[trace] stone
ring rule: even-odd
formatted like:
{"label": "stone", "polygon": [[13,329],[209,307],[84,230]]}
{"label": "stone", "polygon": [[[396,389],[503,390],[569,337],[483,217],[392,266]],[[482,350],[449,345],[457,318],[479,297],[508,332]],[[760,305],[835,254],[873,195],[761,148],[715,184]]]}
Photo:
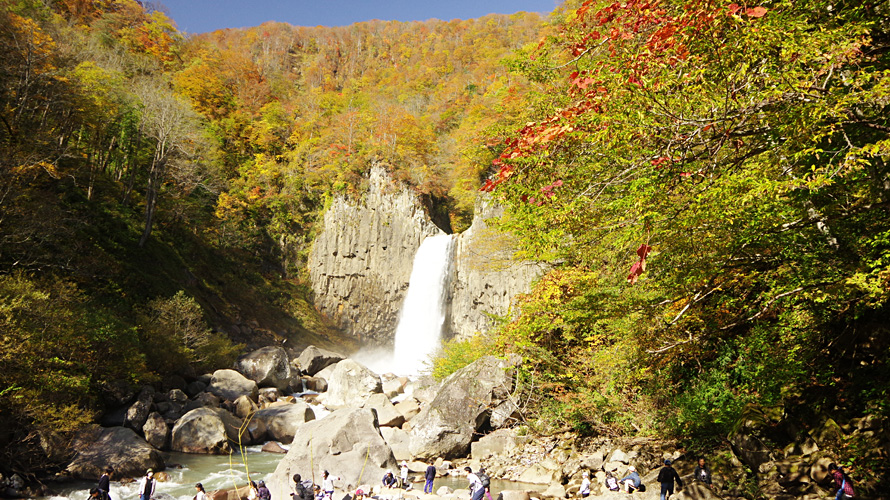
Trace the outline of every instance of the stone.
{"label": "stone", "polygon": [[328,381],[329,385],[325,401],[325,406],[332,409],[338,409],[348,407],[360,407],[373,394],[382,392],[382,386],[379,376],[366,367],[357,362],[350,359],[346,359],[337,363],[336,368]]}
{"label": "stone", "polygon": [[432,376],[424,375],[409,383],[406,387],[405,393],[417,400],[423,404],[429,404],[434,400],[439,391],[439,385]]}
{"label": "stone", "polygon": [[345,359],[344,355],[311,345],[304,349],[297,360],[303,372],[308,375],[314,376],[327,367]]}
{"label": "stone", "polygon": [[305,477],[310,470],[333,470],[341,479],[337,483],[339,488],[347,491],[352,490],[361,483],[360,477],[366,482],[377,482],[387,469],[397,469],[397,463],[389,446],[381,436],[373,410],[367,409],[341,409],[333,412],[321,419],[305,423],[295,437],[286,456],[284,456],[267,482],[273,498],[286,498],[291,490],[291,476],[295,473],[301,473]]}
{"label": "stone", "polygon": [[135,388],[125,379],[117,379],[101,383],[101,397],[111,406],[123,406],[132,401],[136,394]]}
{"label": "stone", "polygon": [[271,441],[262,446],[261,452],[282,454],[286,454],[287,450],[282,447],[276,442]]}
{"label": "stone", "polygon": [[182,389],[174,388],[169,391],[167,395],[167,400],[174,403],[184,404],[189,398],[186,393]]}
{"label": "stone", "polygon": [[[320,371],[316,373],[313,377],[319,379],[325,380],[325,382],[329,381],[336,367],[337,362],[333,364],[326,367]],[[316,391],[319,392],[325,392],[323,391]]]}
{"label": "stone", "polygon": [[[319,377],[308,377],[304,379],[305,386],[307,390],[316,392],[321,393],[327,391],[328,387],[327,379]],[[330,373],[334,373],[332,369]]]}
{"label": "stone", "polygon": [[409,450],[410,438],[408,433],[401,429],[393,427],[380,427],[381,435],[390,447],[396,460],[400,461],[413,459]]}
{"label": "stone", "polygon": [[604,458],[603,454],[599,449],[597,451],[587,455],[583,456],[581,460],[581,467],[590,470],[600,470],[604,465]]}
{"label": "stone", "polygon": [[277,405],[257,411],[254,415],[252,421],[262,422],[266,428],[266,437],[286,444],[292,442],[298,430],[302,425],[315,419],[315,414],[311,407],[302,401],[290,404]]}
{"label": "stone", "polygon": [[250,444],[257,444],[267,442],[267,429],[265,421],[258,419],[254,417],[248,418],[245,426],[246,438],[242,436],[242,439],[246,439]]}
{"label": "stone", "polygon": [[215,371],[208,388],[209,392],[226,401],[234,401],[240,396],[244,395],[255,401],[258,399],[258,387],[255,381],[249,379],[237,371],[229,369],[224,369]]}
{"label": "stone", "polygon": [[383,392],[387,397],[391,399],[404,392],[404,389],[407,383],[407,378],[400,377],[388,380],[384,382],[382,388]]}
{"label": "stone", "polygon": [[518,481],[527,483],[538,484],[550,484],[561,480],[561,471],[546,467],[543,463],[534,463],[519,475]]}
{"label": "stone", "polygon": [[404,416],[398,411],[385,394],[372,394],[367,400],[362,407],[367,408],[373,408],[377,413],[379,427],[400,427],[406,420]]}
{"label": "stone", "polygon": [[809,473],[811,478],[815,483],[824,484],[830,482],[831,478],[828,468],[832,461],[831,457],[821,457],[812,464]]}
{"label": "stone", "polygon": [[454,493],[454,490],[447,486],[440,486],[436,491],[436,495],[441,497],[446,495],[450,495]]}
{"label": "stone", "polygon": [[530,497],[527,491],[523,490],[503,490],[498,493],[497,500],[530,500]]}
{"label": "stone", "polygon": [[142,430],[146,440],[151,446],[160,450],[166,449],[170,435],[170,430],[166,423],[165,419],[157,412],[152,412],[147,418]]}
{"label": "stone", "polygon": [[151,410],[154,399],[154,390],[150,387],[145,387],[140,393],[136,402],[131,405],[127,411],[124,422],[124,426],[140,432]]}
{"label": "stone", "polygon": [[240,358],[235,365],[237,370],[249,379],[254,381],[260,387],[274,387],[281,390],[285,390],[291,385],[292,377],[289,360],[284,348],[277,346],[268,346],[256,350]]}
{"label": "stone", "polygon": [[271,403],[277,401],[281,397],[281,393],[279,389],[274,387],[264,387],[259,389],[259,397],[261,402],[264,401]]}
{"label": "stone", "polygon": [[700,482],[693,482],[690,484],[684,484],[684,488],[675,493],[671,498],[675,500],[720,500],[719,496],[715,494],[713,490]]}
{"label": "stone", "polygon": [[232,449],[230,445],[225,425],[220,415],[214,409],[206,408],[198,408],[187,413],[176,423],[172,430],[171,441],[171,450],[187,453],[218,454],[229,454]]}
{"label": "stone", "polygon": [[421,409],[420,403],[416,399],[409,397],[395,404],[394,406],[397,411],[402,414],[406,421],[410,420],[420,413]]}
{"label": "stone", "polygon": [[739,421],[728,438],[733,454],[739,458],[742,462],[753,470],[759,470],[762,464],[773,460],[772,451],[764,442],[773,440],[764,439],[770,425],[770,419],[764,410],[754,405],[749,405],[744,408]]}
{"label": "stone", "polygon": [[187,384],[185,392],[190,397],[195,397],[206,389],[207,384],[199,380],[195,380]]}
{"label": "stone", "polygon": [[75,457],[66,469],[72,477],[87,480],[97,480],[106,467],[110,466],[114,468],[119,477],[139,477],[144,474],[146,469],[164,470],[165,466],[162,454],[139,436],[131,429],[122,427],[102,428],[95,426],[89,426],[79,432],[74,441],[73,448],[76,452]]}
{"label": "stone", "polygon": [[547,497],[556,498],[566,498],[567,495],[565,487],[561,484],[557,482],[553,482],[555,483],[551,483],[543,493],[543,496]]}
{"label": "stone", "polygon": [[510,429],[500,429],[482,437],[477,441],[471,443],[471,458],[474,460],[482,460],[494,455],[502,455],[511,452],[516,449],[522,444],[528,441],[528,438],[516,436],[516,430]]}
{"label": "stone", "polygon": [[246,395],[241,395],[234,402],[234,415],[242,419],[247,418],[252,413],[258,410],[257,404]]}
{"label": "stone", "polygon": [[217,396],[208,392],[201,392],[194,399],[187,402],[184,406],[182,411],[186,413],[194,409],[203,407],[218,408],[220,405],[220,398]]}
{"label": "stone", "polygon": [[516,423],[520,419],[519,409],[515,402],[510,399],[507,399],[496,406],[492,411],[490,419],[490,424],[493,429],[499,429]]}
{"label": "stone", "polygon": [[450,375],[443,381],[436,398],[411,421],[411,435],[410,452],[416,458],[422,460],[439,457],[452,458],[465,455],[476,432],[488,424],[488,408],[493,404],[508,397],[513,387],[514,366],[518,359],[507,361],[490,356],[485,356]]}
{"label": "stone", "polygon": [[628,465],[630,461],[628,456],[625,452],[620,449],[615,449],[611,454],[608,460],[610,462],[619,462],[623,464]]}

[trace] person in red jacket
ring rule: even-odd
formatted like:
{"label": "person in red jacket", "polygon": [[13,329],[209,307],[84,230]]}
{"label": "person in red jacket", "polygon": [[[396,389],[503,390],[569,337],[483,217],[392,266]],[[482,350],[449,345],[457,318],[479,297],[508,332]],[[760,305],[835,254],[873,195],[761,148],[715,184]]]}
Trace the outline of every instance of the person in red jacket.
{"label": "person in red jacket", "polygon": [[846,474],[843,469],[834,463],[831,463],[828,468],[830,474],[831,474],[838,489],[836,496],[836,500],[849,500],[854,498],[855,494],[850,478]]}

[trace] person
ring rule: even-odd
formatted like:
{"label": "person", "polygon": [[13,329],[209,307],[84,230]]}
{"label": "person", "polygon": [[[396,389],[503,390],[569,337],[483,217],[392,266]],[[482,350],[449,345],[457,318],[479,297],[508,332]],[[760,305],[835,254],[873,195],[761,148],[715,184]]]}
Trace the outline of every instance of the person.
{"label": "person", "polygon": [[694,470],[693,476],[695,481],[699,481],[705,484],[710,488],[712,488],[712,477],[711,472],[708,466],[706,465],[705,458],[699,458],[696,466]]}
{"label": "person", "polygon": [[249,487],[247,495],[247,499],[250,500],[257,500],[258,496],[257,487],[258,489],[257,484],[256,482],[251,480],[249,484]]}
{"label": "person", "polygon": [[835,500],[849,500],[854,498],[855,494],[851,480],[844,471],[843,468],[832,462],[828,467],[829,472],[833,478],[838,490],[836,494]]}
{"label": "person", "polygon": [[154,496],[156,486],[157,482],[154,478],[154,470],[150,468],[146,471],[146,475],[139,481],[138,490],[140,496],[140,500],[151,500]]}
{"label": "person", "polygon": [[200,482],[195,484],[196,494],[193,499],[194,500],[207,500],[206,497],[206,493],[202,483],[201,484]]}
{"label": "person", "polygon": [[258,482],[257,493],[259,500],[271,500],[271,494],[270,490],[266,486],[263,480]]}
{"label": "person", "polygon": [[383,477],[382,482],[383,486],[387,488],[393,488],[396,484],[397,481],[392,471],[391,470],[387,470]]}
{"label": "person", "polygon": [[313,500],[313,495],[310,489],[305,486],[302,482],[302,478],[300,474],[293,474],[293,480],[295,484],[293,492],[291,495],[294,500]]}
{"label": "person", "polygon": [[467,473],[467,477],[469,484],[469,488],[471,492],[471,500],[482,500],[484,493],[484,488],[481,481],[477,475],[473,473],[471,467],[465,467],[464,469]]}
{"label": "person", "polygon": [[425,472],[425,478],[424,493],[432,494],[434,481],[437,471],[436,467],[430,463],[427,468]]}
{"label": "person", "polygon": [[332,500],[334,491],[334,481],[341,479],[336,476],[331,476],[326,469],[323,474],[321,489],[323,493],[324,498],[328,500]]}
{"label": "person", "polygon": [[485,468],[480,466],[477,476],[480,480],[484,489],[486,497],[490,500],[493,500],[490,494],[490,476],[486,472]]}
{"label": "person", "polygon": [[102,500],[101,493],[99,489],[98,488],[94,488],[89,491],[89,495],[87,499],[88,500]]}
{"label": "person", "polygon": [[582,474],[582,480],[581,485],[579,489],[579,494],[583,499],[589,496],[591,492],[591,483],[589,477],[589,473],[585,471]]}
{"label": "person", "polygon": [[409,469],[408,465],[406,461],[402,461],[400,471],[400,488],[407,489],[408,485],[408,481]]}
{"label": "person", "polygon": [[616,469],[611,470],[613,471],[606,471],[606,476],[604,481],[606,486],[609,491],[618,491],[620,490],[617,478],[615,477],[614,473]]}
{"label": "person", "polygon": [[632,493],[640,488],[641,483],[641,479],[634,466],[629,466],[627,470],[628,470],[628,474],[618,482],[624,485],[625,491],[628,493]]}
{"label": "person", "polygon": [[672,463],[670,459],[664,459],[664,466],[659,472],[657,479],[661,486],[660,500],[668,500],[674,491],[674,482],[676,481],[678,488],[682,488],[683,486],[682,480],[676,470],[672,467]]}
{"label": "person", "polygon": [[360,488],[355,491],[353,498],[353,500],[363,500],[363,499],[365,495],[364,491]]}
{"label": "person", "polygon": [[99,477],[97,488],[100,493],[100,498],[104,500],[111,500],[110,493],[110,479],[113,474],[114,470],[113,468],[109,466],[104,470],[103,474]]}
{"label": "person", "polygon": [[325,495],[320,486],[318,485],[313,485],[313,489],[314,495],[315,500],[323,500]]}

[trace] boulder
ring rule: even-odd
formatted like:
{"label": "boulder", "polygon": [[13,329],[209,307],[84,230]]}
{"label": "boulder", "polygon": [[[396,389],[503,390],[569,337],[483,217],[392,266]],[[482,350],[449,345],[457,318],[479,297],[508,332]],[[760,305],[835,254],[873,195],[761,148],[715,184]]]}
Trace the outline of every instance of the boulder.
{"label": "boulder", "polygon": [[187,402],[189,398],[186,393],[182,390],[178,388],[174,388],[169,391],[167,395],[167,400],[171,402],[176,403],[183,404]]}
{"label": "boulder", "polygon": [[227,401],[234,401],[240,396],[245,395],[256,402],[258,396],[258,387],[255,381],[249,379],[237,371],[229,369],[215,370],[207,391]]}
{"label": "boulder", "polygon": [[382,394],[372,394],[362,407],[367,408],[373,408],[377,413],[379,427],[399,427],[405,422],[405,418],[395,407],[386,395]]}
{"label": "boulder", "polygon": [[[315,376],[317,377],[308,377],[304,379],[303,378],[306,390],[312,391],[320,393],[327,391],[328,387],[327,379]],[[333,374],[333,369],[329,372]]]}
{"label": "boulder", "polygon": [[496,406],[492,411],[490,419],[490,424],[493,429],[499,429],[511,425],[518,421],[520,417],[519,408],[513,400],[507,399]]}
{"label": "boulder", "polygon": [[346,359],[337,363],[336,367],[328,382],[329,387],[325,399],[325,406],[332,409],[337,409],[349,407],[360,407],[373,394],[382,392],[382,386],[379,376],[366,367],[357,362],[350,359]]}
{"label": "boulder", "polygon": [[466,454],[475,433],[488,424],[489,417],[488,408],[508,397],[513,388],[513,371],[518,359],[507,361],[490,356],[485,356],[452,374],[443,381],[436,398],[411,421],[411,435],[410,452],[416,459],[452,458]]}
{"label": "boulder", "polygon": [[410,437],[408,433],[400,428],[392,427],[380,427],[380,431],[382,436],[392,450],[394,457],[399,461],[412,459],[409,449]]}
{"label": "boulder", "polygon": [[[337,362],[326,367],[311,377],[321,379],[327,382],[331,377],[336,367]],[[320,392],[325,392],[323,391],[317,391]]]}
{"label": "boulder", "polygon": [[516,449],[520,445],[528,441],[528,438],[517,436],[516,431],[512,429],[500,429],[482,437],[471,444],[471,458],[474,460],[482,460],[493,455],[500,455],[508,453]]}
{"label": "boulder", "polygon": [[260,388],[259,393],[260,402],[264,401],[269,403],[277,401],[281,397],[281,393],[278,388],[270,387],[263,387],[265,388]]}
{"label": "boulder", "polygon": [[684,488],[671,497],[675,500],[720,500],[719,496],[715,494],[713,490],[700,482],[693,482],[690,484],[685,484]]}
{"label": "boulder", "polygon": [[558,483],[561,479],[562,473],[558,466],[554,467],[551,459],[546,459],[543,461],[532,465],[519,475],[518,481],[527,483],[538,484],[545,484]]}
{"label": "boulder", "polygon": [[142,429],[146,440],[152,447],[159,449],[166,449],[170,435],[170,430],[164,418],[157,412],[152,412],[148,417]]}
{"label": "boulder", "polygon": [[83,430],[75,439],[73,447],[76,452],[76,456],[66,469],[72,477],[88,480],[97,480],[106,467],[112,466],[120,477],[140,477],[149,467],[159,471],[166,467],[161,453],[136,434],[132,429],[121,427],[103,428],[92,426]]}
{"label": "boulder", "polygon": [[260,423],[265,426],[267,438],[285,443],[291,443],[297,433],[297,429],[307,422],[315,420],[315,414],[311,407],[302,401],[294,403],[279,404],[257,411],[250,421]]}
{"label": "boulder", "polygon": [[245,427],[246,435],[241,438],[251,444],[256,444],[263,443],[268,440],[267,435],[267,429],[265,421],[260,419],[256,419],[255,416],[247,418]]}
{"label": "boulder", "polygon": [[527,491],[523,490],[503,490],[499,492],[497,500],[530,500],[530,497]]}
{"label": "boulder", "polygon": [[187,385],[185,390],[186,394],[191,397],[195,397],[206,389],[207,384],[198,380],[195,380]]}
{"label": "boulder", "polygon": [[431,403],[438,393],[439,385],[433,377],[429,375],[424,375],[406,385],[405,392],[406,393],[422,403]]}
{"label": "boulder", "polygon": [[761,465],[774,459],[771,448],[765,444],[769,441],[778,441],[770,438],[769,433],[772,423],[766,412],[757,406],[749,405],[743,410],[742,415],[728,438],[733,453],[746,465],[755,471],[759,470]]}
{"label": "boulder", "polygon": [[144,387],[140,393],[138,399],[128,408],[124,422],[124,426],[140,432],[147,419],[154,401],[154,390],[150,387]]}
{"label": "boulder", "polygon": [[284,391],[291,385],[291,372],[290,363],[284,348],[277,346],[267,346],[254,351],[239,359],[236,364],[236,369],[249,379],[255,381],[259,387],[274,387]]}
{"label": "boulder", "polygon": [[282,447],[276,442],[271,441],[262,446],[261,452],[282,454],[286,454],[287,450]]}
{"label": "boulder", "polygon": [[234,402],[234,414],[239,418],[243,419],[248,417],[252,413],[258,410],[257,404],[247,396],[241,395]]}
{"label": "boulder", "polygon": [[192,400],[187,402],[184,406],[182,412],[187,413],[194,409],[203,407],[218,408],[220,405],[220,398],[217,396],[208,392],[201,392]]}
{"label": "boulder", "polygon": [[408,382],[408,379],[404,377],[400,377],[396,378],[393,378],[383,382],[382,388],[383,392],[387,397],[391,399],[404,392],[404,389]]}
{"label": "boulder", "polygon": [[346,357],[338,353],[310,345],[301,353],[297,360],[303,372],[310,376],[315,375],[323,369],[344,359]]}
{"label": "boulder", "polygon": [[333,470],[341,478],[337,483],[338,489],[350,491],[362,482],[376,481],[389,469],[397,469],[397,463],[389,446],[381,436],[374,412],[369,409],[342,409],[333,412],[322,419],[305,423],[295,437],[286,456],[281,460],[272,476],[267,482],[274,498],[286,498],[291,490],[291,476],[295,473],[305,474],[311,470]]}
{"label": "boulder", "polygon": [[454,493],[453,489],[447,486],[440,486],[436,491],[436,495],[442,497],[448,495],[450,495]]}
{"label": "boulder", "polygon": [[406,422],[410,420],[420,413],[421,409],[420,403],[415,399],[410,397],[393,405],[404,417]]}
{"label": "boulder", "polygon": [[171,450],[187,453],[218,454],[229,454],[231,450],[225,424],[219,413],[213,409],[207,408],[198,408],[189,412],[178,421],[172,429]]}

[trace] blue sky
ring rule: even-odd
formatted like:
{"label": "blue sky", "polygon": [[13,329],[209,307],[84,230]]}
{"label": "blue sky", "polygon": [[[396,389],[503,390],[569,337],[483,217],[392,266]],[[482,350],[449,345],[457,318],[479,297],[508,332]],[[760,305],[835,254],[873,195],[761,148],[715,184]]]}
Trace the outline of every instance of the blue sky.
{"label": "blue sky", "polygon": [[190,33],[201,33],[218,29],[256,26],[267,21],[278,21],[300,26],[342,26],[373,19],[408,21],[436,18],[444,20],[476,18],[491,13],[508,14],[523,11],[549,13],[561,2],[554,0],[367,0],[160,0],[181,30]]}

